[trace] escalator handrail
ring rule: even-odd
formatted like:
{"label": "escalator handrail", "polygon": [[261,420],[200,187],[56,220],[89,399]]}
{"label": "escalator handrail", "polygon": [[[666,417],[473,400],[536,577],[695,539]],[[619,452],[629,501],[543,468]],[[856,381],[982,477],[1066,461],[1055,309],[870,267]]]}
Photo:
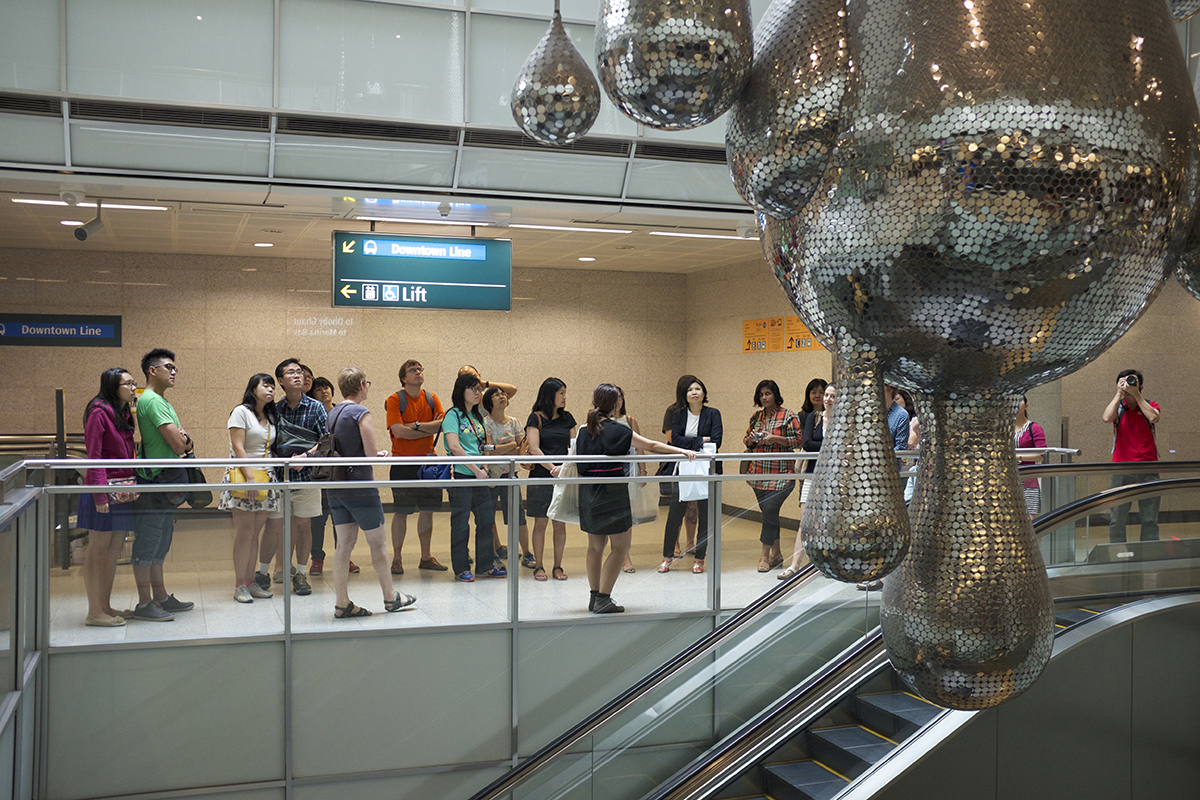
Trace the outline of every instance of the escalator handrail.
{"label": "escalator handrail", "polygon": [[490,800],[501,796],[539,771],[555,758],[592,734],[602,725],[658,686],[661,682],[692,664],[720,645],[786,596],[821,573],[810,563],[792,576],[745,607],[723,624],[691,645],[593,714],[550,742],[517,767],[473,795],[470,800]]}
{"label": "escalator handrail", "polygon": [[1096,510],[1144,498],[1191,489],[1200,489],[1200,478],[1176,478],[1129,485],[1106,490],[1070,503],[1036,518],[1035,523],[1035,539],[1040,537]]}
{"label": "escalator handrail", "polygon": [[1181,472],[1200,472],[1200,461],[1155,461],[1153,462],[1098,462],[1026,465],[1019,468],[1019,475],[1023,479],[1064,475],[1115,474],[1151,474]]}

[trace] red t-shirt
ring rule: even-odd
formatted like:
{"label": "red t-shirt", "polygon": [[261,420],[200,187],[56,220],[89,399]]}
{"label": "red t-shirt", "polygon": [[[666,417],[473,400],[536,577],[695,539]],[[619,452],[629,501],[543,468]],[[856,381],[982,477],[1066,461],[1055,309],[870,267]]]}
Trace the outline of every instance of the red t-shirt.
{"label": "red t-shirt", "polygon": [[[1112,457],[1112,462],[1141,461],[1157,461],[1158,457],[1154,433],[1148,421],[1137,405],[1127,404],[1121,400],[1125,410],[1120,415],[1114,427],[1115,433]],[[1161,410],[1157,403],[1148,402],[1154,409]]]}

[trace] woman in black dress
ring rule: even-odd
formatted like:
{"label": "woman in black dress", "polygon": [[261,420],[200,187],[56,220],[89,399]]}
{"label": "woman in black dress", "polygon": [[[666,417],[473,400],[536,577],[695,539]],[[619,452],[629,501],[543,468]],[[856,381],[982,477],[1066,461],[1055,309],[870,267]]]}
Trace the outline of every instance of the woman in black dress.
{"label": "woman in black dress", "polygon": [[[632,515],[628,483],[585,484],[579,485],[579,505],[580,527],[588,534],[587,571],[591,594],[588,608],[593,613],[618,613],[625,609],[611,600],[611,592],[631,545]],[[586,429],[580,431],[576,440],[576,455],[628,456],[631,447],[662,454],[680,454],[694,460],[695,452],[646,439],[615,420],[621,413],[622,401],[620,389],[610,384],[601,384],[594,389],[593,408],[588,412]],[[625,463],[578,462],[579,477],[626,477]],[[605,544],[611,544],[611,551],[605,559]]]}
{"label": "woman in black dress", "polygon": [[[552,462],[548,457],[567,454],[571,440],[575,437],[577,424],[572,415],[565,410],[566,386],[560,379],[551,377],[544,380],[540,387],[531,413],[526,422],[526,431],[529,453],[537,459],[530,473],[530,478],[558,476],[562,465]],[[528,516],[533,518],[532,543],[535,559],[534,578],[540,582],[548,579],[542,564],[549,507],[553,492],[553,485],[547,484],[528,486],[526,504]],[[555,580],[565,581],[568,577],[562,567],[566,541],[566,526],[563,522],[553,521],[554,565],[551,573]]]}

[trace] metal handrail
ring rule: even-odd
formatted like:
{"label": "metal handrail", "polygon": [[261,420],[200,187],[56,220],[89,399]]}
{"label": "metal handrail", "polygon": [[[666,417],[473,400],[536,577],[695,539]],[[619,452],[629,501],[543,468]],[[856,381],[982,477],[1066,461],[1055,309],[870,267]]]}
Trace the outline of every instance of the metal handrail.
{"label": "metal handrail", "polygon": [[1023,479],[1052,476],[1057,472],[1085,475],[1092,474],[1155,474],[1175,472],[1191,472],[1200,471],[1200,461],[1156,461],[1150,462],[1141,461],[1137,462],[1091,462],[1049,465],[1040,464],[1021,467],[1020,474]]}
{"label": "metal handrail", "polygon": [[[494,800],[546,767],[551,760],[592,734],[607,721],[651,691],[660,683],[685,668],[735,632],[726,628],[736,623],[736,630],[740,631],[815,574],[817,570],[810,564],[783,584],[768,592],[711,633],[707,635],[588,718],[582,721],[540,750],[519,766],[472,796],[471,800]],[[1116,505],[1139,498],[1200,488],[1200,477],[1135,484],[1104,491],[1037,518],[1034,522],[1035,539],[1047,535],[1073,519],[1084,516],[1101,507]],[[836,675],[850,660],[861,656],[869,643],[865,641],[810,677],[802,686],[816,686]],[[722,744],[722,753],[728,753],[753,739],[753,733],[744,731],[741,737],[736,734]],[[661,797],[681,786],[696,773],[664,785],[653,797]],[[799,701],[798,693],[792,692],[784,704]],[[867,635],[867,639],[879,635],[877,629]],[[721,771],[725,770],[731,765],[722,763]]]}

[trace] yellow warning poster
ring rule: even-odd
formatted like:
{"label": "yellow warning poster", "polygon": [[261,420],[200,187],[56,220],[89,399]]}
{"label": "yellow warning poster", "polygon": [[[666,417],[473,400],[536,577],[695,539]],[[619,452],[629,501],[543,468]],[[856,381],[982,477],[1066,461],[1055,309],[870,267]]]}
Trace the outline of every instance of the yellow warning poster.
{"label": "yellow warning poster", "polygon": [[822,350],[826,349],[815,338],[810,331],[797,316],[789,316],[784,318],[785,333],[783,347],[785,351],[801,351]]}
{"label": "yellow warning poster", "polygon": [[743,339],[742,344],[744,353],[784,352],[785,322],[783,317],[769,318],[743,321]]}

